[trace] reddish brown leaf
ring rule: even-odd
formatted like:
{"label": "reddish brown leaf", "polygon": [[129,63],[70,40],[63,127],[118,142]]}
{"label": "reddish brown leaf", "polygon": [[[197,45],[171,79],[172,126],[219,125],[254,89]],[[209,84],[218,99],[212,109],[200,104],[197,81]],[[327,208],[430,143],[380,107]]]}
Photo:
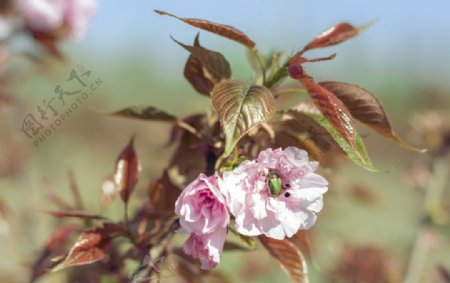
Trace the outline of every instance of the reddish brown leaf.
{"label": "reddish brown leaf", "polygon": [[165,170],[162,177],[158,180],[152,183],[149,187],[149,197],[152,204],[156,211],[174,211],[175,203],[181,191],[177,186],[172,183],[168,174],[167,170]]}
{"label": "reddish brown leaf", "polygon": [[66,226],[68,227],[63,227],[53,232],[43,249],[39,257],[33,264],[31,277],[29,282],[33,282],[41,276],[48,272],[52,265],[50,258],[54,256],[58,253],[63,251],[68,243],[70,238],[77,229],[76,227],[70,226]]}
{"label": "reddish brown leaf", "polygon": [[177,266],[177,270],[179,274],[183,279],[183,282],[190,283],[200,283],[203,281],[201,281],[199,273],[198,268],[193,268],[196,267],[192,265],[185,262],[181,260],[179,260]]}
{"label": "reddish brown leaf", "polygon": [[[206,171],[208,166],[208,145],[205,141],[194,135],[179,127],[175,127],[172,133],[172,141],[179,140],[178,146],[169,164],[169,171],[180,176],[179,179],[183,179],[181,183],[176,180],[172,180],[180,187],[183,187],[198,177],[199,174]],[[198,130],[199,132],[203,132],[206,123],[204,115],[194,115],[182,120],[187,124]]]}
{"label": "reddish brown leaf", "polygon": [[359,29],[348,23],[344,22],[336,25],[325,31],[315,38],[310,42],[306,45],[300,53],[303,53],[308,50],[312,49],[321,48],[329,46],[338,44],[357,35]]}
{"label": "reddish brown leaf", "polygon": [[335,260],[335,265],[332,270],[329,271],[331,282],[365,282],[369,283],[390,282],[398,282],[401,280],[393,280],[392,275],[398,273],[398,268],[394,270],[393,266],[384,250],[370,245],[358,247],[354,247],[347,245],[342,246],[340,255]]}
{"label": "reddish brown leaf", "polygon": [[441,265],[438,266],[438,271],[441,279],[446,283],[450,283],[450,271],[443,266]]}
{"label": "reddish brown leaf", "polygon": [[101,235],[104,239],[108,239],[117,236],[117,235],[126,234],[128,233],[128,229],[119,224],[111,222],[104,222],[106,223],[102,223],[102,227],[98,228],[95,228],[92,230]]}
{"label": "reddish brown leaf", "polygon": [[62,210],[58,211],[46,211],[46,213],[48,213],[55,217],[59,218],[70,217],[85,219],[104,219],[104,217],[100,215],[96,214],[92,212],[80,210]]}
{"label": "reddish brown leaf", "polygon": [[116,162],[116,167],[114,179],[120,190],[119,192],[122,199],[125,203],[127,203],[131,194],[133,191],[138,179],[139,169],[139,165],[138,158],[134,149],[134,137],[132,137],[126,147],[122,151],[119,155]]}
{"label": "reddish brown leaf", "polygon": [[54,268],[53,271],[57,271],[65,268],[74,266],[92,264],[104,258],[105,254],[102,248],[105,240],[103,235],[96,230],[93,230],[82,233],[78,238],[75,244],[71,249],[63,261]]}
{"label": "reddish brown leaf", "polygon": [[306,230],[299,230],[293,237],[289,239],[290,241],[294,243],[303,254],[309,259],[311,259],[313,254],[312,250],[312,246],[310,240],[309,235]]}
{"label": "reddish brown leaf", "polygon": [[60,248],[65,245],[65,244],[73,234],[73,233],[77,231],[77,228],[73,226],[66,226],[68,227],[64,227],[60,228],[53,233],[49,238],[46,245],[45,250],[48,253]]}
{"label": "reddish brown leaf", "polygon": [[136,119],[150,121],[173,122],[177,122],[177,117],[164,111],[164,110],[159,109],[152,106],[132,106],[108,114],[109,115],[126,118]]}
{"label": "reddish brown leaf", "polygon": [[374,204],[376,203],[378,199],[376,194],[371,189],[364,185],[360,184],[354,184],[353,186],[349,187],[349,193],[356,199],[367,204]]}
{"label": "reddish brown leaf", "polygon": [[201,64],[211,75],[213,81],[218,82],[223,79],[227,79],[231,77],[231,69],[229,63],[221,53],[215,51],[209,50],[200,46],[192,46],[186,45],[176,40],[172,37],[175,42],[184,48],[191,53],[191,56],[194,56]]}
{"label": "reddish brown leaf", "polygon": [[282,267],[287,273],[293,282],[300,283],[304,283],[309,282],[307,272],[307,266],[303,256],[300,250],[291,242],[287,239],[281,240],[276,240],[263,235],[258,237],[261,242],[271,255],[274,258],[280,263]]}
{"label": "reddish brown leaf", "polygon": [[182,18],[167,12],[159,10],[155,10],[155,12],[161,15],[167,15],[173,17],[182,21],[190,25],[213,33],[235,41],[240,43],[250,48],[254,48],[255,44],[252,40],[241,31],[231,26],[212,22],[205,20],[198,19],[192,18]]}
{"label": "reddish brown leaf", "polygon": [[327,81],[325,82],[320,82],[319,84],[337,97],[341,101],[345,104],[352,116],[356,119],[367,125],[373,129],[406,149],[416,151],[420,151],[420,150],[408,144],[402,140],[394,133],[387,116],[380,101],[372,94],[368,91],[356,85],[341,82]]}
{"label": "reddish brown leaf", "polygon": [[[294,74],[297,76],[291,76],[301,82],[307,90],[313,101],[320,111],[346,141],[354,148],[355,146],[355,138],[356,132],[354,123],[348,110],[344,104],[331,92],[319,84],[316,83],[312,78],[305,74],[303,75]],[[291,65],[302,67],[296,62],[292,62]],[[290,66],[290,70],[296,68]]]}
{"label": "reddish brown leaf", "polygon": [[[204,95],[209,96],[212,89],[215,83],[207,77],[203,68],[203,66],[200,60],[194,56],[190,55],[185,65],[184,72],[184,77],[188,80],[195,90]],[[197,35],[194,42],[194,47],[201,47],[199,43],[199,35]]]}

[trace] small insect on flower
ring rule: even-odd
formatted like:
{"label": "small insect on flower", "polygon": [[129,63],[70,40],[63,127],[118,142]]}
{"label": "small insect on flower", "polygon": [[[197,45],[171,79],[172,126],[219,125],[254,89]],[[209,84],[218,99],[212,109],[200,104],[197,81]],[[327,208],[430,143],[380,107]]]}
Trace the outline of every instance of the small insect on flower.
{"label": "small insect on flower", "polygon": [[270,169],[268,174],[267,177],[267,185],[269,189],[269,192],[271,196],[278,196],[281,194],[282,188],[282,181],[280,177],[276,171],[272,169]]}

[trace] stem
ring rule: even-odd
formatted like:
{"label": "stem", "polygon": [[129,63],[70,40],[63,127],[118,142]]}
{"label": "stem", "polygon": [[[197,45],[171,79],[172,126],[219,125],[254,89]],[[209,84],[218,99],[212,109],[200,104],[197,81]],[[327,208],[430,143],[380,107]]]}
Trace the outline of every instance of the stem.
{"label": "stem", "polygon": [[274,97],[277,98],[283,95],[294,94],[308,94],[307,90],[306,89],[298,88],[289,88],[285,89],[280,90],[282,91],[275,92]]}
{"label": "stem", "polygon": [[262,73],[263,81],[263,85],[265,85],[266,81],[266,75],[265,64],[263,59],[261,55],[257,49],[255,48],[251,48],[250,50],[255,56],[260,66],[261,71]]}
{"label": "stem", "polygon": [[428,244],[426,243],[427,239],[427,235],[433,228],[432,224],[435,217],[436,209],[440,203],[441,197],[445,189],[448,178],[447,174],[449,167],[448,161],[445,157],[441,157],[434,160],[432,166],[432,174],[426,188],[426,194],[424,200],[424,204],[421,227],[419,229],[414,245],[404,282],[405,283],[419,283],[421,280],[421,275],[426,263],[429,250]]}
{"label": "stem", "polygon": [[124,216],[125,226],[126,226],[129,231],[131,229],[129,229],[130,227],[129,222],[128,207],[128,202],[129,201],[125,202],[124,209]]}
{"label": "stem", "polygon": [[269,81],[264,85],[269,88],[271,88],[272,87],[287,76],[288,76],[288,72],[287,69],[291,62],[294,57],[295,56],[292,56],[287,58],[284,64],[280,67],[278,69],[271,77]]}
{"label": "stem", "polygon": [[192,134],[200,139],[202,139],[204,138],[202,134],[195,129],[195,128],[188,124],[183,121],[178,121],[177,124],[180,128],[182,128],[188,132]]}
{"label": "stem", "polygon": [[[180,228],[179,219],[175,219],[169,227],[159,238],[159,239],[155,242],[159,244],[151,247],[148,252],[146,257],[143,260],[139,267],[133,272],[129,274],[129,279],[130,277],[132,283],[143,282],[142,278],[138,278],[140,273],[147,269],[148,274],[145,278],[149,279],[152,278],[154,271],[154,265],[158,262],[154,262],[160,258],[163,260],[166,256],[167,250],[167,246],[174,235],[176,230]],[[156,272],[160,272],[157,269]]]}
{"label": "stem", "polygon": [[76,208],[81,210],[84,209],[83,201],[81,196],[78,184],[77,184],[74,172],[71,168],[68,173],[69,179],[69,187],[74,198]]}

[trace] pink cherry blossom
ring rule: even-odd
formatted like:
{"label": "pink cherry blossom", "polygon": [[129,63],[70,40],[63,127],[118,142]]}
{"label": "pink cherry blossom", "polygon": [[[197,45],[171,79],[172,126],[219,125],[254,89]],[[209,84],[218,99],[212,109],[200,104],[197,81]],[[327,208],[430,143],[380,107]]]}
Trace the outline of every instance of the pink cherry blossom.
{"label": "pink cherry blossom", "polygon": [[224,244],[227,231],[227,228],[220,228],[210,233],[198,235],[196,234],[191,234],[191,235],[186,242],[184,248],[184,252],[189,255],[195,258],[200,260],[201,266],[202,269],[207,270],[214,268],[220,261],[221,256],[223,249]]}
{"label": "pink cherry blossom", "polygon": [[219,177],[216,175],[208,177],[201,173],[200,176],[186,187],[179,197],[175,205],[175,213],[180,216],[180,223],[185,232],[190,233],[195,233],[200,235],[212,232],[227,226],[230,218],[224,196],[218,186],[218,181]]}
{"label": "pink cherry blossom", "polygon": [[[250,161],[245,161],[233,171],[225,172],[219,185],[225,193],[230,212],[235,217],[237,230],[243,235],[254,236],[263,234],[274,239],[282,239],[293,236],[300,229],[308,229],[316,222],[316,214],[323,208],[323,195],[327,190],[328,182],[321,176],[314,173],[318,166],[317,162],[309,161],[307,152],[294,147],[289,147],[283,150],[279,149],[267,149],[261,152],[256,160]],[[282,186],[281,195],[272,195],[269,189],[267,177],[269,172],[275,172],[281,180]]]}
{"label": "pink cherry blossom", "polygon": [[68,31],[68,36],[77,39],[83,36],[86,30],[91,17],[97,6],[97,0],[19,0],[19,7],[25,20],[26,25],[32,29],[41,31],[52,32],[59,29],[63,29]]}

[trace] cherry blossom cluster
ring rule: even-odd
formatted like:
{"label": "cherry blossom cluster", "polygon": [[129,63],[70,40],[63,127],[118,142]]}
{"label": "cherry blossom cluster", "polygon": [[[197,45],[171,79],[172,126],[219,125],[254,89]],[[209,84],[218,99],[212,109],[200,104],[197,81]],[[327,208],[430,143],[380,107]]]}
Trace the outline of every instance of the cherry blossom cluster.
{"label": "cherry blossom cluster", "polygon": [[319,167],[317,162],[309,161],[307,152],[294,147],[289,147],[285,149],[267,149],[261,152],[256,160],[246,160],[233,170],[225,172],[221,178],[217,173],[209,177],[202,174],[185,188],[176,203],[175,212],[179,216],[182,232],[191,234],[184,246],[185,253],[200,260],[202,269],[212,269],[219,263],[228,229],[228,225],[232,221],[236,230],[242,235],[251,236],[263,235],[280,240],[294,235],[301,229],[309,229],[316,221],[316,214],[323,208],[323,195],[328,189],[328,182],[321,176],[313,172]]}
{"label": "cherry blossom cluster", "polygon": [[84,35],[93,14],[97,7],[97,0],[21,0],[13,1],[9,0],[5,2],[5,9],[0,12],[0,42],[3,41],[16,31],[27,30],[33,33],[42,33],[54,37],[60,38],[79,39]]}

